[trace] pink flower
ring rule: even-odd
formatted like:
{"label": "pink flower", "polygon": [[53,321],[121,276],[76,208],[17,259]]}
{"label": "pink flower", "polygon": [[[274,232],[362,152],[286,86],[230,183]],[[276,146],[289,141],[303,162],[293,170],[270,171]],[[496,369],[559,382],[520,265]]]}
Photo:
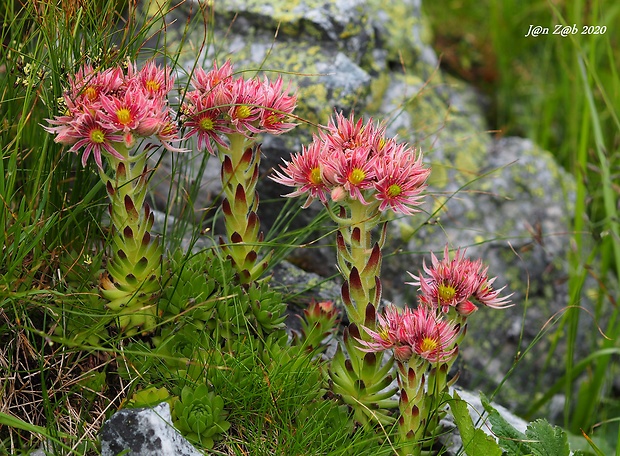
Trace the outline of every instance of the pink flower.
{"label": "pink flower", "polygon": [[426,187],[425,182],[430,173],[430,169],[423,167],[421,154],[416,154],[416,151],[403,144],[396,144],[395,140],[390,140],[384,147],[384,151],[376,161],[376,181],[373,185],[376,192],[375,198],[381,202],[378,210],[382,211],[389,207],[395,212],[410,215],[418,211],[414,208],[421,203],[421,193]]}
{"label": "pink flower", "polygon": [[214,152],[211,140],[225,147],[226,146],[219,134],[239,133],[248,137],[261,133],[281,134],[293,128],[295,124],[289,121],[296,104],[296,95],[288,95],[290,84],[284,89],[282,77],[270,82],[266,77],[263,82],[256,79],[233,78],[232,64],[228,60],[220,69],[215,62],[212,70],[207,72],[200,68],[196,69],[192,78],[193,91],[186,94],[184,105],[182,109],[184,126],[191,128],[185,138],[197,135],[200,149],[204,145],[210,153]]}
{"label": "pink flower", "polygon": [[195,89],[200,92],[205,93],[211,92],[216,88],[218,90],[227,88],[231,86],[233,81],[233,68],[231,63],[228,59],[219,69],[217,63],[213,61],[213,69],[206,73],[203,68],[198,67],[194,72],[192,79],[192,84]]}
{"label": "pink flower", "polygon": [[136,142],[136,137],[147,137],[156,136],[167,150],[183,151],[170,143],[179,140],[177,128],[172,122],[166,96],[174,83],[168,67],[161,69],[150,61],[139,71],[131,64],[126,75],[120,66],[96,72],[89,64],[81,67],[74,76],[69,79],[69,90],[63,95],[67,108],[63,114],[47,121],[49,125],[43,128],[48,132],[56,135],[54,140],[59,143],[72,146],[70,151],[76,152],[83,147],[82,164],[86,164],[88,158],[92,153],[98,166],[102,167],[101,153],[106,152],[118,159],[123,159],[122,155],[116,151],[115,144],[121,144],[130,149]]}
{"label": "pink flower", "polygon": [[407,342],[412,348],[413,352],[431,363],[444,363],[450,360],[457,352],[458,348],[455,343],[459,332],[460,327],[444,320],[436,314],[434,310],[426,306],[422,305],[414,310],[411,317],[404,320],[404,336]]}
{"label": "pink flower", "polygon": [[444,258],[441,262],[431,253],[432,264],[429,269],[424,261],[423,268],[428,276],[409,274],[415,281],[407,283],[418,287],[421,292],[420,301],[427,305],[438,308],[446,314],[452,306],[464,317],[476,310],[475,305],[468,301],[473,298],[485,306],[496,308],[502,308],[507,306],[509,297],[498,297],[503,288],[495,291],[492,287],[495,278],[489,280],[487,274],[487,268],[483,269],[481,260],[472,261],[464,257],[465,252],[457,251],[454,258],[450,260],[447,244],[444,250]]}
{"label": "pink flower", "polygon": [[202,97],[196,97],[191,104],[185,105],[183,109],[184,113],[184,126],[189,129],[184,138],[184,140],[196,135],[198,139],[198,149],[202,151],[205,147],[213,156],[215,153],[211,140],[224,147],[228,147],[219,134],[229,134],[234,132],[226,121],[222,118],[220,109],[213,107],[214,94],[209,94]]}
{"label": "pink flower", "polygon": [[361,192],[373,186],[376,171],[375,160],[371,155],[371,150],[369,146],[364,147],[360,146],[353,149],[349,149],[347,153],[339,151],[326,152],[325,158],[323,164],[323,177],[331,186],[342,186],[348,193],[350,198],[358,200],[363,203],[368,204]]}
{"label": "pink flower", "polygon": [[71,147],[70,151],[77,153],[79,149],[84,148],[81,162],[83,166],[86,166],[88,157],[92,153],[96,163],[99,168],[103,168],[101,154],[104,151],[120,160],[125,158],[117,152],[112,143],[118,143],[123,141],[123,136],[112,130],[101,125],[94,116],[87,114],[76,127],[76,134],[80,139]]}
{"label": "pink flower", "polygon": [[477,275],[477,284],[476,289],[473,295],[476,300],[481,304],[487,307],[499,309],[512,306],[509,299],[513,293],[504,297],[500,297],[499,294],[504,290],[505,286],[497,290],[493,289],[492,285],[496,278],[496,277],[488,279],[487,274],[487,270],[486,268]]}
{"label": "pink flower", "polygon": [[411,311],[406,307],[402,312],[395,306],[389,305],[384,308],[383,313],[377,315],[377,332],[363,326],[362,327],[371,337],[371,341],[358,340],[362,347],[362,351],[371,352],[377,352],[389,349],[394,349],[395,357],[404,362],[408,361],[412,353],[411,347],[408,344],[403,331],[405,328],[404,320],[410,318]]}
{"label": "pink flower", "polygon": [[160,68],[152,61],[148,61],[138,72],[133,65],[129,65],[128,74],[129,81],[133,84],[137,84],[140,87],[147,98],[160,100],[164,100],[174,85],[174,80],[169,67]]}
{"label": "pink flower", "polygon": [[473,313],[478,310],[478,307],[470,301],[468,300],[459,303],[455,306],[456,312],[460,315],[464,317],[468,317],[469,316]]}
{"label": "pink flower", "polygon": [[185,148],[172,146],[172,143],[180,141],[178,126],[176,123],[171,120],[169,116],[167,116],[161,121],[160,128],[156,131],[155,135],[165,149],[172,152],[189,152],[189,150]]}
{"label": "pink flower", "polygon": [[141,92],[134,90],[127,90],[124,95],[112,97],[103,95],[100,99],[102,109],[101,120],[102,124],[111,129],[127,132],[137,129],[144,118],[147,116],[150,105]]}
{"label": "pink flower", "polygon": [[407,284],[418,286],[422,293],[420,298],[425,304],[440,308],[442,312],[447,313],[450,307],[454,307],[470,298],[476,289],[474,265],[470,260],[464,258],[464,254],[457,250],[454,259],[450,260],[447,244],[444,251],[444,258],[441,262],[431,252],[431,265],[430,269],[424,261],[423,268],[429,277],[417,276],[409,273],[415,281]]}
{"label": "pink flower", "polygon": [[55,135],[54,142],[66,145],[74,145],[80,138],[79,134],[73,125],[74,117],[72,116],[58,116],[54,119],[44,119],[52,126],[43,126],[44,130],[47,132]]}
{"label": "pink flower", "polygon": [[377,315],[377,332],[365,327],[362,328],[372,337],[370,341],[359,339],[362,351],[375,352],[392,349],[397,360],[401,362],[408,362],[412,356],[416,355],[432,363],[445,362],[457,353],[456,340],[460,327],[444,320],[436,314],[434,310],[426,306],[420,306],[414,310],[407,308],[400,310],[395,306],[390,305],[385,308],[383,314]]}
{"label": "pink flower", "polygon": [[327,132],[321,131],[321,139],[327,144],[328,148],[336,151],[340,151],[347,157],[355,150],[359,148],[366,150],[369,154],[374,155],[380,143],[380,140],[383,135],[384,128],[376,128],[370,119],[365,125],[362,118],[355,122],[353,113],[350,114],[349,118],[345,118],[342,113],[337,113],[335,117],[330,119],[326,128]]}
{"label": "pink flower", "polygon": [[[330,194],[332,201],[346,203],[347,199],[360,201],[364,204],[370,204],[372,200],[379,201],[378,212],[388,209],[410,215],[415,212],[422,199],[421,193],[426,187],[425,181],[430,173],[429,169],[423,167],[421,154],[404,144],[397,144],[394,138],[385,138],[385,125],[378,126],[369,121],[365,124],[362,119],[355,121],[352,114],[347,118],[338,112],[305,150],[323,151],[313,156],[312,168],[317,174],[320,170],[320,187],[318,174],[313,179],[314,187],[324,204],[328,204],[323,195]],[[290,173],[297,170],[283,169],[288,178],[280,173],[275,180],[285,185],[299,187],[296,191],[285,196],[297,196],[308,191],[308,179],[298,175],[294,179]],[[304,153],[297,155],[296,162],[305,158]],[[311,196],[304,206],[306,207],[315,195]]]}
{"label": "pink flower", "polygon": [[285,90],[282,89],[283,83],[282,78],[278,77],[274,83],[266,79],[263,83],[264,98],[262,113],[259,122],[260,127],[266,132],[274,135],[278,135],[289,131],[297,125],[289,121],[290,117],[296,105],[297,98],[296,95],[286,95],[290,90],[290,83]]}
{"label": "pink flower", "polygon": [[283,160],[285,164],[280,171],[276,170],[270,178],[276,182],[291,187],[297,187],[296,190],[284,196],[290,197],[294,197],[309,193],[308,198],[302,207],[307,208],[315,198],[319,198],[323,203],[327,204],[327,197],[329,190],[322,177],[322,165],[323,145],[317,141],[313,141],[308,147],[302,146],[302,152],[297,154],[292,155],[290,162]]}
{"label": "pink flower", "polygon": [[122,70],[118,68],[107,69],[96,73],[90,65],[83,65],[72,78],[69,78],[70,89],[67,95],[71,99],[73,106],[83,111],[88,108],[97,109],[99,106],[100,97],[114,92],[120,89],[124,83]]}
{"label": "pink flower", "polygon": [[262,84],[258,81],[254,79],[248,80],[238,79],[234,81],[232,89],[233,98],[232,103],[228,111],[228,115],[233,128],[238,132],[245,135],[261,133],[261,131],[258,127],[259,120],[263,114],[264,93]]}

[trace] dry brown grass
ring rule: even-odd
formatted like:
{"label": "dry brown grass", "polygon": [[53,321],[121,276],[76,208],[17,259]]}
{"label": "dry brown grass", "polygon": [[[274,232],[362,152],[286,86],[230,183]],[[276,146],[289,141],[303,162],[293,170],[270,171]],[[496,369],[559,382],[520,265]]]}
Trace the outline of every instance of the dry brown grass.
{"label": "dry brown grass", "polygon": [[[118,379],[117,375],[108,375],[116,370],[116,360],[106,352],[77,350],[52,342],[9,316],[4,310],[0,308],[0,325],[6,327],[0,339],[0,412],[17,418],[31,425],[43,427],[57,435],[73,451],[63,451],[64,454],[83,454],[88,442],[96,441],[98,432],[105,419],[118,409],[128,387],[119,380],[108,382],[111,377]],[[0,425],[0,440],[9,442],[10,447],[5,449],[17,455],[20,449],[38,447],[45,437],[24,430]]]}

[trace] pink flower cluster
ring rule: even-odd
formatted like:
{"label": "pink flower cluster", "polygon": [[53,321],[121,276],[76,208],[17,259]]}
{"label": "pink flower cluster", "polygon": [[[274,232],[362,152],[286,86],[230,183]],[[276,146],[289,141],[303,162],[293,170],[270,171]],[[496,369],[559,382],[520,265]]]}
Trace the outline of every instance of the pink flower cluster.
{"label": "pink flower cluster", "polygon": [[421,203],[421,191],[426,187],[425,182],[431,170],[423,167],[421,154],[405,144],[397,143],[395,138],[385,138],[385,127],[376,125],[370,121],[364,124],[362,119],[355,121],[352,113],[348,119],[342,113],[337,113],[320,132],[309,146],[303,147],[301,153],[294,154],[271,178],[282,185],[296,187],[295,191],[284,196],[293,197],[308,194],[304,207],[308,206],[316,197],[326,205],[329,197],[336,202],[348,197],[369,205],[368,199],[374,198],[380,202],[379,211],[389,208],[396,212],[410,215],[416,211],[415,207]]}
{"label": "pink flower cluster", "polygon": [[187,93],[182,109],[183,123],[188,130],[184,139],[197,135],[199,150],[206,149],[214,155],[213,142],[223,147],[228,148],[221,135],[237,133],[250,137],[259,133],[281,134],[291,130],[296,124],[290,122],[291,115],[296,105],[296,95],[288,95],[290,85],[283,89],[283,81],[280,76],[274,81],[269,81],[266,77],[262,82],[259,78],[246,79],[233,77],[233,67],[229,60],[219,68],[215,62],[212,71],[206,72],[201,68],[197,68],[192,79],[193,90]]}
{"label": "pink flower cluster", "polygon": [[101,152],[106,152],[120,160],[124,158],[115,148],[115,144],[123,143],[125,147],[130,148],[135,144],[137,137],[157,137],[168,150],[181,151],[170,143],[179,140],[176,124],[172,120],[166,94],[171,90],[174,81],[169,68],[160,68],[152,62],[147,62],[140,71],[131,63],[126,71],[120,66],[101,71],[97,71],[89,65],[84,65],[69,81],[69,89],[62,95],[66,106],[66,112],[52,119],[47,119],[50,126],[44,126],[46,131],[56,135],[55,142],[72,146],[69,150],[76,153],[83,148],[82,165],[86,165],[88,158],[92,154],[98,166],[102,168]]}
{"label": "pink flower cluster", "polygon": [[409,272],[414,281],[407,284],[418,286],[421,293],[419,297],[420,302],[428,306],[441,309],[445,314],[453,307],[461,316],[467,316],[477,310],[472,299],[485,306],[493,308],[503,308],[510,305],[508,299],[511,295],[503,297],[498,296],[504,288],[496,290],[492,286],[496,278],[489,279],[487,273],[488,268],[483,267],[481,260],[472,261],[464,257],[465,252],[457,251],[453,259],[449,257],[448,247],[446,246],[444,252],[444,259],[440,262],[435,255],[431,253],[432,265],[429,269],[424,261],[423,267],[428,277],[414,275]]}
{"label": "pink flower cluster", "polygon": [[431,363],[441,363],[449,361],[457,352],[456,340],[459,333],[460,327],[441,318],[432,308],[425,306],[420,306],[416,309],[404,308],[401,312],[396,306],[390,305],[384,309],[383,315],[378,314],[377,332],[364,327],[364,329],[371,337],[371,341],[359,340],[363,351],[373,352],[393,349],[395,358],[401,362],[407,362],[415,355]]}
{"label": "pink flower cluster", "polygon": [[432,264],[429,268],[424,263],[424,270],[429,277],[411,275],[416,281],[408,284],[420,286],[419,306],[413,310],[406,308],[400,311],[394,306],[386,306],[383,315],[378,315],[377,331],[364,328],[371,337],[370,341],[359,340],[363,351],[380,351],[393,348],[395,358],[403,362],[408,361],[414,354],[432,363],[445,362],[455,356],[458,349],[456,342],[461,326],[443,316],[453,307],[457,314],[465,318],[478,309],[472,300],[488,307],[497,308],[504,308],[510,305],[508,298],[498,296],[504,288],[496,290],[491,287],[496,278],[488,279],[487,270],[480,260],[472,261],[465,258],[459,249],[454,258],[450,259],[447,245],[444,252],[444,258],[441,262],[431,253]]}

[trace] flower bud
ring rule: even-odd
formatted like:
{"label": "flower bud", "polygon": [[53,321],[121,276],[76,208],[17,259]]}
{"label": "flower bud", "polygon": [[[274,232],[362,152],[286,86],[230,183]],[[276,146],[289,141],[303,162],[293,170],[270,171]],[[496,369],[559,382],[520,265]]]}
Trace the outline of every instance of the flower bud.
{"label": "flower bud", "polygon": [[478,307],[468,300],[467,300],[457,304],[455,308],[458,314],[464,317],[467,317],[473,313],[478,310]]}
{"label": "flower bud", "polygon": [[344,200],[346,196],[347,193],[345,189],[341,186],[337,186],[332,189],[331,194],[331,198],[334,202],[338,202]]}

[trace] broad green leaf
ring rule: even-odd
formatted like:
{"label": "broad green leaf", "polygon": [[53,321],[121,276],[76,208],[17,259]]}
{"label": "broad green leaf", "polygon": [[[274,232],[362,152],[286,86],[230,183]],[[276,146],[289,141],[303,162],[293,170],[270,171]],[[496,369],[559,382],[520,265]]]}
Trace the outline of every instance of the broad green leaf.
{"label": "broad green leaf", "polygon": [[546,419],[538,419],[530,424],[526,430],[526,436],[529,441],[528,445],[533,456],[568,456],[570,452],[567,436],[564,430],[557,426],[552,426]]}
{"label": "broad green leaf", "polygon": [[492,407],[487,397],[481,393],[480,396],[482,404],[488,415],[488,419],[492,426],[492,431],[498,438],[499,445],[511,456],[530,455],[527,445],[523,442],[526,440],[526,435],[516,429],[502,417],[496,409]]}
{"label": "broad green leaf", "polygon": [[502,451],[496,442],[494,438],[486,434],[480,429],[475,428],[471,417],[469,413],[467,403],[461,399],[455,391],[453,396],[453,400],[449,402],[451,410],[462,439],[463,444],[463,448],[467,456],[502,456]]}

